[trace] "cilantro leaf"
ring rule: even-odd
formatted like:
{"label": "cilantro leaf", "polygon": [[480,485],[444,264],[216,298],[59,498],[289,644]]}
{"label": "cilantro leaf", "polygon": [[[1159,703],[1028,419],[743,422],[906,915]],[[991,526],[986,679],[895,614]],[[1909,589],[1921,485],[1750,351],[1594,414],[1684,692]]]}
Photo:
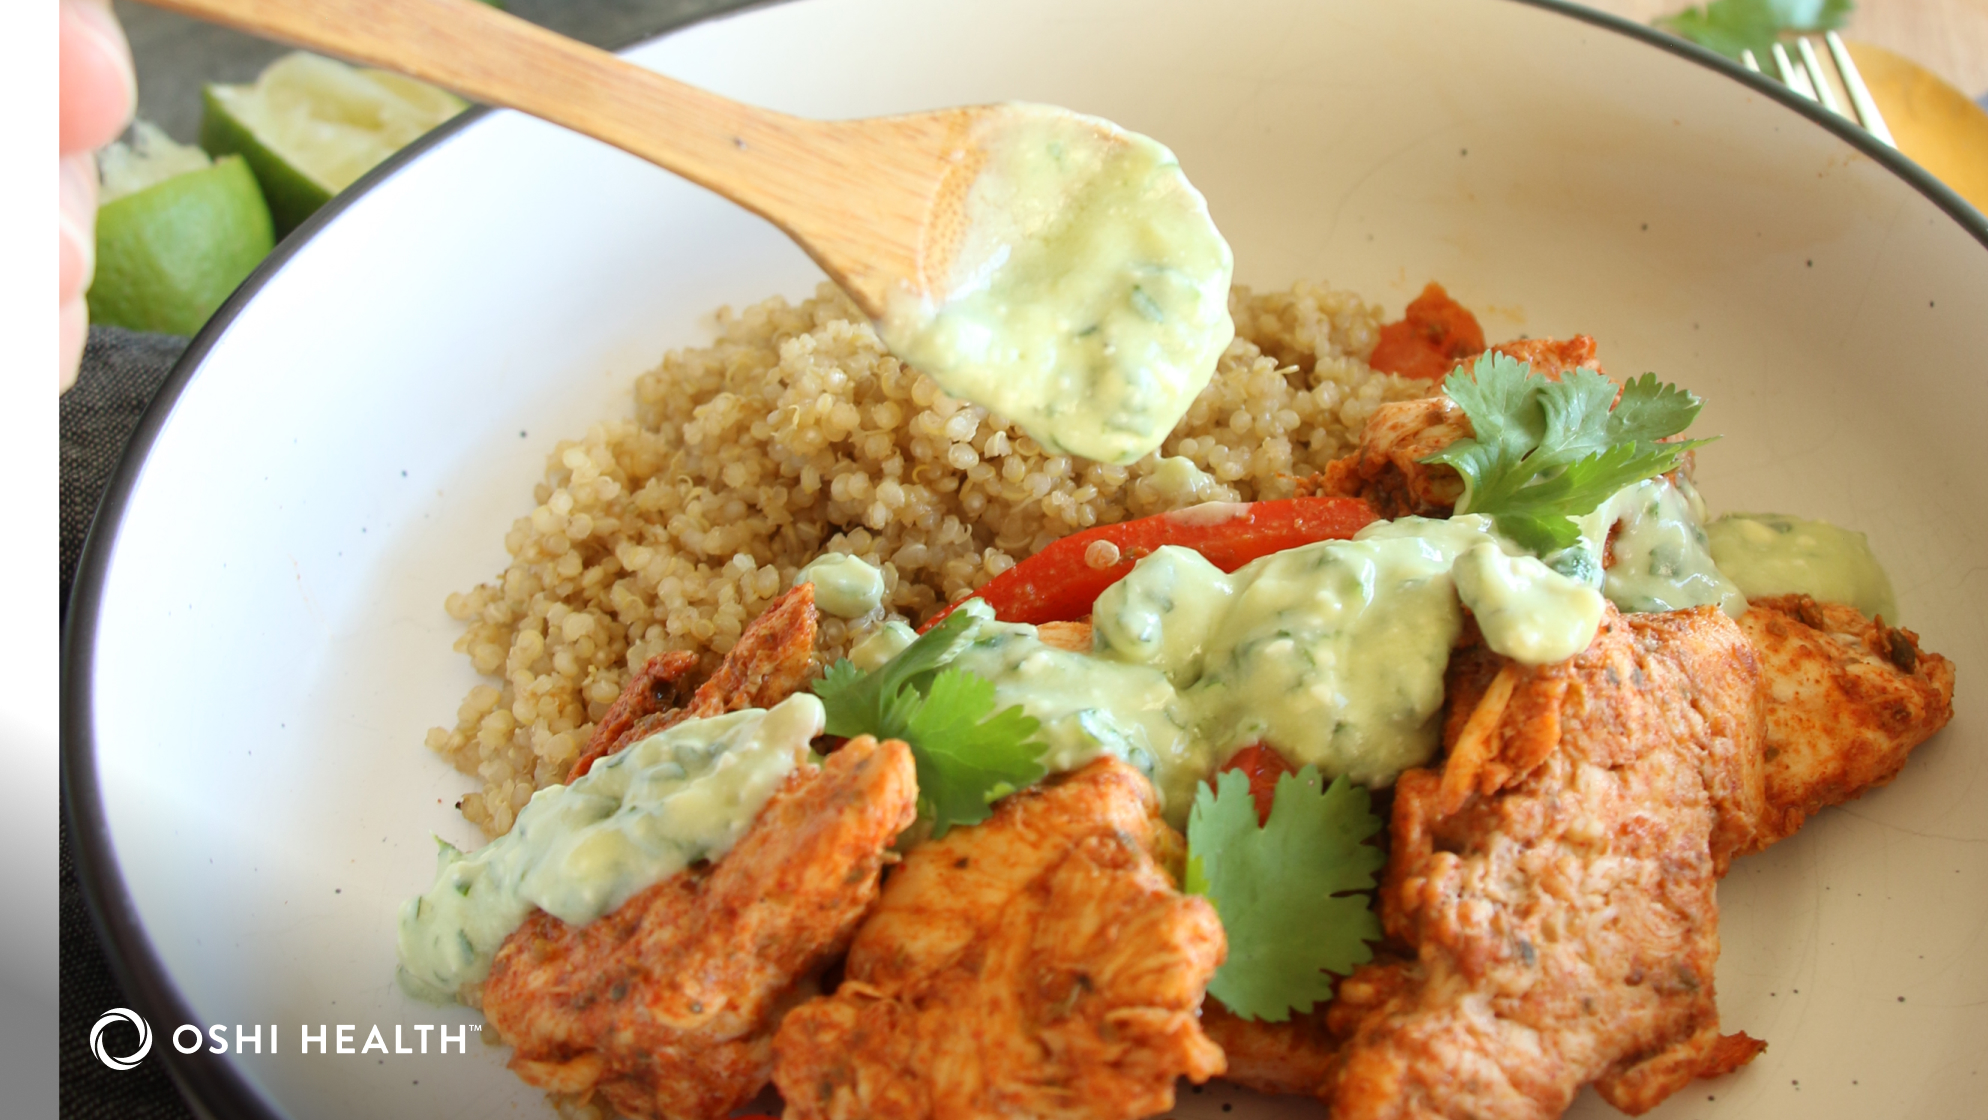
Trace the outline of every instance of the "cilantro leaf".
{"label": "cilantro leaf", "polygon": [[1547,422],[1539,451],[1552,456],[1555,466],[1601,452],[1619,440],[1610,439],[1609,420],[1617,389],[1613,382],[1593,370],[1577,368],[1564,373],[1558,382],[1539,377],[1537,389]]}
{"label": "cilantro leaf", "polygon": [[1742,50],[1752,50],[1764,66],[1780,32],[1818,32],[1842,27],[1854,7],[1853,0],[1713,0],[1702,7],[1694,7],[1654,21],[1654,25],[1739,61]]}
{"label": "cilantro leaf", "polygon": [[1447,377],[1444,388],[1471,420],[1476,437],[1460,440],[1421,461],[1450,464],[1462,474],[1468,487],[1457,511],[1492,515],[1500,532],[1541,556],[1569,547],[1579,539],[1579,526],[1571,519],[1589,513],[1621,488],[1676,468],[1684,454],[1709,440],[1659,442],[1688,428],[1703,403],[1693,394],[1645,374],[1620,388],[1592,369],[1571,369],[1557,383],[1531,371],[1529,364],[1489,351],[1467,373],[1461,366]]}
{"label": "cilantro leaf", "polygon": [[838,660],[812,689],[824,704],[827,734],[845,737],[871,733],[880,739],[905,738],[911,719],[938,669],[955,658],[972,641],[973,614],[958,610],[874,671],[865,673],[846,659]]}
{"label": "cilantro leaf", "polygon": [[[1478,356],[1471,378],[1460,377],[1461,365],[1446,377],[1444,391],[1461,406],[1473,421],[1475,436],[1471,443],[1485,448],[1492,458],[1520,458],[1540,443],[1545,431],[1545,415],[1538,399],[1537,384],[1545,384],[1545,377],[1533,378],[1529,365],[1495,351]],[[1457,452],[1462,441],[1457,441],[1444,454]],[[1478,417],[1484,417],[1483,426],[1477,426]]]}
{"label": "cilantro leaf", "polygon": [[1216,790],[1201,786],[1189,819],[1185,890],[1206,896],[1216,908],[1228,939],[1228,955],[1207,989],[1238,1016],[1279,1023],[1332,997],[1333,973],[1344,975],[1373,956],[1368,943],[1380,941],[1383,932],[1364,892],[1373,890],[1385,856],[1363,840],[1380,830],[1366,790],[1338,778],[1326,789],[1315,765],[1279,778],[1269,819],[1260,829],[1247,775],[1235,770],[1220,772]]}
{"label": "cilantro leaf", "polygon": [[1040,723],[1016,705],[994,714],[994,682],[957,668],[947,668],[937,673],[923,702],[914,713],[903,737],[913,746],[921,809],[934,819],[934,838],[942,836],[953,824],[974,825],[990,816],[992,802],[1041,779],[1047,771],[1041,761],[1044,745],[1031,740]]}
{"label": "cilantro leaf", "polygon": [[917,771],[920,815],[931,819],[933,838],[942,837],[954,824],[976,824],[989,816],[991,803],[1044,777],[1046,745],[1033,738],[1040,725],[1018,705],[994,713],[994,683],[964,670],[946,667],[973,639],[974,614],[958,610],[874,671],[864,673],[846,659],[837,661],[812,688],[824,705],[827,733],[845,737],[870,734],[880,739],[901,739],[910,745]]}
{"label": "cilantro leaf", "polygon": [[1622,488],[1674,468],[1681,451],[1699,446],[1708,441],[1696,440],[1644,449],[1644,445],[1632,443],[1619,444],[1595,455],[1575,461],[1554,477],[1519,490],[1497,513],[1496,526],[1501,533],[1541,556],[1572,546],[1581,538],[1578,524],[1562,512],[1568,510],[1591,511]]}
{"label": "cilantro leaf", "polygon": [[1681,432],[1692,424],[1703,402],[1693,394],[1676,386],[1658,381],[1655,374],[1647,373],[1622,385],[1621,395],[1608,417],[1608,443],[1617,444],[1631,441],[1653,442]]}

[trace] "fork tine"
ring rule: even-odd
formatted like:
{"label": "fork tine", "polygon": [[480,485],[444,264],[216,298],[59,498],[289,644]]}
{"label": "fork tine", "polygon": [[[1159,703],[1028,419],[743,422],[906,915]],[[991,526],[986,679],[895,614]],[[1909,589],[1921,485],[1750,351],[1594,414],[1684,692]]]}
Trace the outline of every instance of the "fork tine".
{"label": "fork tine", "polygon": [[1840,36],[1833,30],[1825,33],[1825,41],[1859,120],[1865,129],[1887,145],[1896,148],[1896,142],[1867,86]]}
{"label": "fork tine", "polygon": [[1797,40],[1796,44],[1803,66],[1817,94],[1817,98],[1824,108],[1840,116],[1848,117],[1836,97],[1828,78],[1824,72],[1810,39],[1804,37]]}
{"label": "fork tine", "polygon": [[1793,64],[1782,44],[1775,42],[1770,50],[1781,81],[1794,92],[1813,101],[1818,99],[1807,74]]}
{"label": "fork tine", "polygon": [[1762,69],[1755,54],[1749,49],[1741,49],[1741,63],[1750,71],[1756,73],[1762,73]]}

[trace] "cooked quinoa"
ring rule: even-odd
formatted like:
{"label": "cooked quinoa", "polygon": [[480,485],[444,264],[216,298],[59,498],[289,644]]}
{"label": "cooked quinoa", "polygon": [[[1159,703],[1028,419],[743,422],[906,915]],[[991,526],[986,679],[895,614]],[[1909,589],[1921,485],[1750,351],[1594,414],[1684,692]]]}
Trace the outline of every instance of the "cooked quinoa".
{"label": "cooked quinoa", "polygon": [[[691,649],[713,664],[808,561],[829,550],[875,562],[885,575],[885,611],[916,623],[1054,540],[1080,529],[1212,500],[1254,500],[1289,496],[1293,482],[1346,452],[1377,404],[1427,394],[1431,384],[1374,372],[1363,359],[1374,347],[1383,312],[1352,294],[1304,282],[1281,294],[1231,293],[1237,338],[1160,453],[1123,467],[1052,454],[983,408],[945,396],[932,381],[889,356],[858,309],[830,284],[796,306],[777,298],[739,312],[720,311],[720,338],[711,346],[674,352],[636,382],[634,417],[604,421],[553,449],[531,509],[505,536],[512,563],[493,581],[447,597],[446,610],[468,627],[454,647],[494,682],[472,688],[452,728],[431,728],[426,743],[483,785],[459,805],[489,836],[504,833],[534,791],[562,780],[631,669],[662,650]],[[823,618],[820,655],[831,660],[884,614],[852,622]],[[1161,455],[1188,458],[1202,473],[1160,468]]]}

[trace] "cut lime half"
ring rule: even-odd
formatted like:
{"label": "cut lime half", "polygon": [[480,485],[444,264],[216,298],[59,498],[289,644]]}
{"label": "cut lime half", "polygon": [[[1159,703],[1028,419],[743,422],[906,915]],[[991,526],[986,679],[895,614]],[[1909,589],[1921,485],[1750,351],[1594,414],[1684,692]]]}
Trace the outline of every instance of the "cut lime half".
{"label": "cut lime half", "polygon": [[328,58],[297,51],[274,62],[250,85],[210,85],[205,88],[201,143],[212,154],[240,154],[252,167],[267,197],[278,235],[287,234],[331,197],[399,149],[462,111],[468,103],[445,91],[389,72],[355,68]]}
{"label": "cut lime half", "polygon": [[102,154],[103,202],[96,218],[96,267],[86,300],[94,323],[192,336],[264,257],[274,244],[271,218],[253,174],[239,157],[225,157],[212,163],[195,147],[177,145],[150,125],[140,121],[130,144],[113,145]]}

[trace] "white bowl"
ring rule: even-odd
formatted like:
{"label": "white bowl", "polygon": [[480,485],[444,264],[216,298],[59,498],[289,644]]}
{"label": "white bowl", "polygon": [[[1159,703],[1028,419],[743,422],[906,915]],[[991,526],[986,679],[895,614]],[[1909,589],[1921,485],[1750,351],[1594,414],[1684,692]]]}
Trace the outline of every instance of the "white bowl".
{"label": "white bowl", "polygon": [[[1694,49],[1570,6],[1482,1],[1006,0],[997,6],[906,0],[809,0],[714,20],[632,51],[634,60],[750,102],[824,118],[1008,99],[1061,103],[1157,136],[1176,150],[1236,249],[1238,279],[1259,288],[1321,278],[1397,308],[1431,277],[1482,313],[1490,336],[1593,334],[1618,374],[1654,369],[1707,395],[1702,483],[1715,508],[1791,511],[1865,529],[1895,578],[1906,622],[1960,666],[1957,716],[1890,787],[1820,817],[1725,882],[1719,988],[1724,1022],[1771,1043],[1758,1062],[1664,1106],[1669,1117],[1959,1116],[1978,1108],[1988,1015],[1988,802],[1979,675],[1988,665],[1988,450],[1979,428],[1988,411],[1988,222],[1897,156]],[[112,491],[78,582],[66,655],[65,760],[84,877],[158,1052],[213,1111],[302,1117],[550,1114],[491,1046],[445,1055],[298,1053],[299,1028],[352,1024],[355,1050],[369,1033],[477,1018],[412,1002],[394,986],[394,910],[432,875],[430,833],[474,839],[450,805],[469,784],[421,746],[473,681],[442,598],[494,575],[552,441],[630,408],[629,382],[670,347],[705,341],[712,307],[807,293],[819,274],[779,233],[733,206],[618,152],[511,113],[479,115],[379,173],[284,246],[202,334],[144,427]],[[168,1035],[179,1024],[276,1025],[279,1053],[177,1056]],[[1316,1116],[1316,1104],[1185,1093],[1177,1115],[1237,1114]],[[1610,1114],[1588,1093],[1571,1115]]]}

